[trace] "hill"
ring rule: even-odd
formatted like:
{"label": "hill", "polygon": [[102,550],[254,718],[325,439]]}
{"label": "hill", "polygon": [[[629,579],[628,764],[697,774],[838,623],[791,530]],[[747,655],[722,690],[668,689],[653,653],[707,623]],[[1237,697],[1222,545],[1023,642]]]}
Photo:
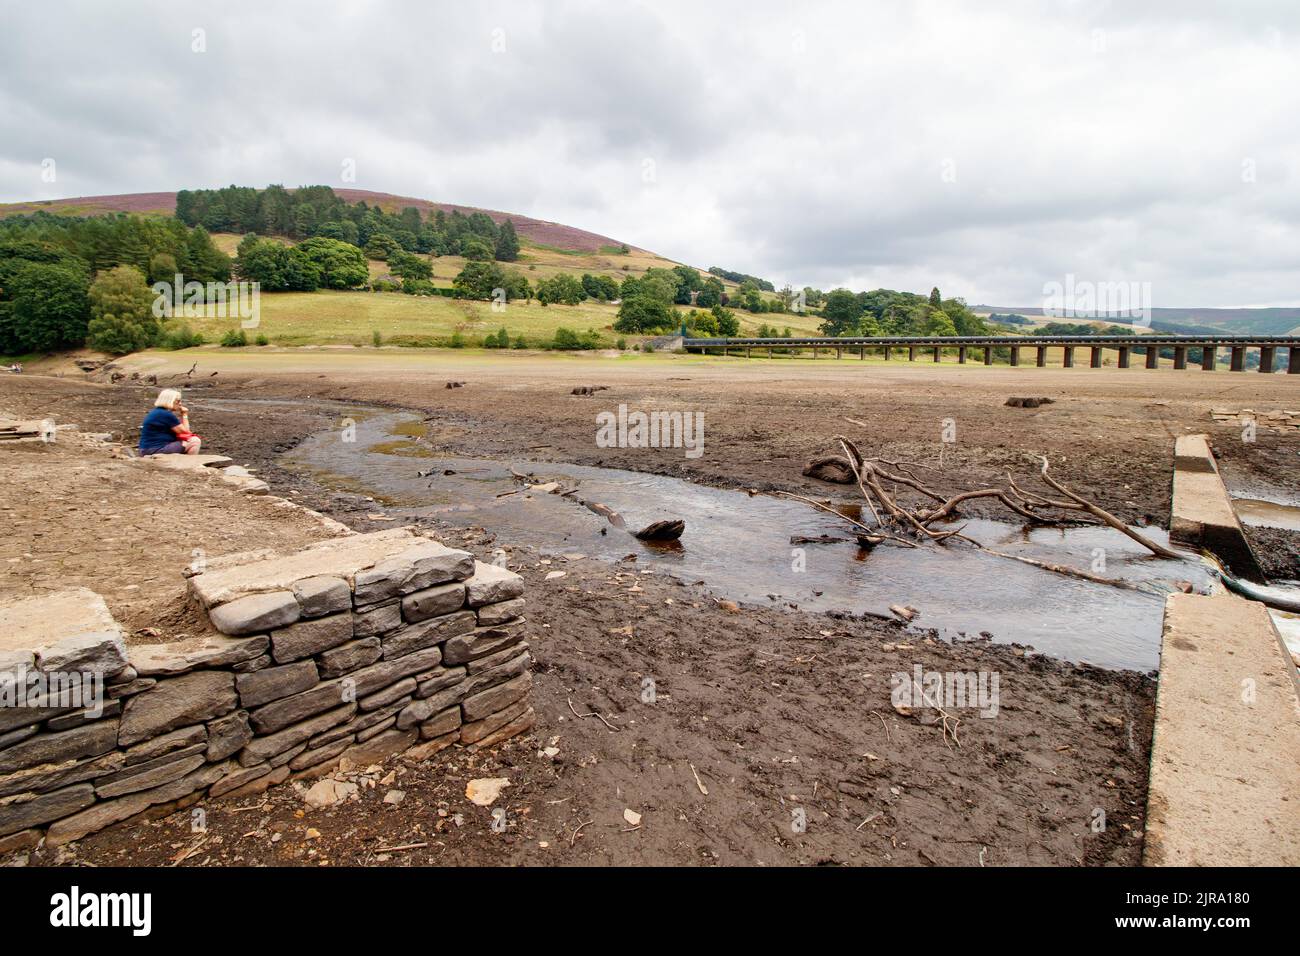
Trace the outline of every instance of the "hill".
{"label": "hill", "polygon": [[[1151,308],[1151,329],[1173,332],[1187,332],[1206,331],[1233,334],[1249,334],[1272,335],[1300,334],[1300,308],[1288,307],[1270,308]],[[1050,320],[1039,307],[1008,307],[979,305],[972,307],[973,312],[983,315],[994,313],[1020,315],[1035,320],[1034,324]],[[1127,324],[1126,319],[1101,316],[1098,320],[1110,324]],[[1078,318],[1065,321],[1086,321]]]}
{"label": "hill", "polygon": [[[623,243],[619,240],[563,224],[512,213],[401,196],[358,189],[338,188],[333,191],[351,204],[362,201],[394,214],[406,207],[414,207],[427,214],[439,209],[447,213],[458,211],[465,215],[480,211],[499,223],[508,218],[512,220],[520,237],[537,245],[582,252],[616,251]],[[21,215],[42,211],[63,215],[88,216],[119,212],[172,215],[175,211],[176,192],[151,192],[0,204],[0,216]]]}

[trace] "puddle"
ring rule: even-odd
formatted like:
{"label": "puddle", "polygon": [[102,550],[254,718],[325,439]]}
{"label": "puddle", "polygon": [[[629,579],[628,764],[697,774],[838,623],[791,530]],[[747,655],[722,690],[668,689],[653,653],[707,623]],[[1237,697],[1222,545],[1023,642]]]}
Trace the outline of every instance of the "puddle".
{"label": "puddle", "polygon": [[1300,531],[1300,506],[1273,501],[1248,498],[1234,498],[1233,507],[1242,523],[1246,525]]}
{"label": "puddle", "polygon": [[[995,549],[1150,584],[1151,592],[1123,590],[1058,575],[961,546],[908,549],[883,545],[868,553],[858,548],[842,522],[795,501],[697,485],[680,479],[612,469],[514,459],[503,461],[433,457],[412,435],[410,413],[349,414],[356,423],[354,441],[343,441],[339,430],[311,435],[281,462],[330,487],[372,495],[389,514],[437,515],[454,524],[486,526],[502,541],[609,561],[636,553],[638,567],[705,584],[718,597],[783,607],[789,601],[803,610],[888,613],[889,604],[910,604],[921,612],[915,623],[955,640],[991,631],[995,640],[1027,644],[1046,654],[1107,667],[1153,670],[1158,666],[1164,590],[1158,583],[1184,578],[1203,588],[1209,581],[1198,559],[1157,560],[1126,536],[1106,527],[1025,530],[1013,524],[977,519],[966,521],[966,534]],[[631,529],[665,518],[684,518],[687,532],[669,546],[643,543],[571,499],[536,491],[497,497],[520,488],[511,469],[580,488],[577,497],[604,504],[623,515]],[[822,536],[849,538],[848,543],[791,545],[790,536]],[[1161,529],[1145,529],[1150,538],[1168,543]]]}

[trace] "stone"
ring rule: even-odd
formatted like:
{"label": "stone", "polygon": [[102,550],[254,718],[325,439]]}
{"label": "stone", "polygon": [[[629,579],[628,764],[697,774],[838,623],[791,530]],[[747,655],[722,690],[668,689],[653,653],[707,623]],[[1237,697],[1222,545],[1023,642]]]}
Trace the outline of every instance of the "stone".
{"label": "stone", "polygon": [[197,668],[223,668],[256,658],[267,650],[269,642],[265,635],[241,638],[210,635],[173,643],[132,646],[128,652],[129,661],[139,674],[147,677],[174,676],[186,673]]}
{"label": "stone", "polygon": [[466,583],[468,606],[475,608],[488,604],[497,603],[520,597],[524,590],[524,583],[521,576],[504,568],[475,561],[473,575]]}
{"label": "stone", "polygon": [[274,733],[292,724],[297,723],[345,703],[355,695],[355,690],[348,682],[349,678],[341,678],[320,683],[306,691],[275,701],[252,711],[250,717],[253,728],[259,734]]}
{"label": "stone", "polygon": [[249,674],[236,675],[235,682],[242,706],[246,708],[256,707],[306,690],[320,683],[316,664],[313,660],[303,660],[295,663],[266,668]]}
{"label": "stone", "polygon": [[272,630],[271,635],[272,655],[277,663],[286,663],[308,657],[335,647],[352,640],[354,633],[352,616],[350,612],[303,621],[282,629]]}
{"label": "stone", "polygon": [[466,677],[466,667],[440,668],[416,676],[417,688],[415,697],[420,699],[428,697],[439,691],[458,683]]}
{"label": "stone", "polygon": [[120,751],[111,751],[98,757],[37,765],[0,776],[0,798],[27,793],[43,793],[95,779],[120,770],[125,764],[125,755]]}
{"label": "stone", "polygon": [[159,681],[154,687],[129,699],[123,713],[118,741],[120,746],[127,746],[181,726],[222,716],[239,706],[233,674],[216,671],[196,671],[184,675]]}
{"label": "stone", "polygon": [[106,695],[110,698],[118,699],[136,695],[150,689],[158,683],[156,678],[138,678],[123,684],[106,687]]}
{"label": "stone", "polygon": [[290,775],[290,769],[287,764],[270,770],[270,772],[255,779],[235,789],[225,792],[224,795],[229,801],[263,793],[267,790],[284,782]]}
{"label": "stone", "polygon": [[434,715],[427,720],[420,724],[420,733],[422,738],[427,740],[453,733],[462,725],[461,709],[457,707],[452,707]]}
{"label": "stone", "polygon": [[[246,635],[284,627],[298,620],[301,613],[299,606],[291,591],[272,591],[240,597],[209,610],[209,616],[212,623],[218,630],[227,635]],[[204,577],[200,575],[190,581]]]}
{"label": "stone", "polygon": [[209,791],[209,797],[217,798],[241,787],[248,783],[272,772],[273,768],[267,762],[249,767],[241,767],[233,770],[220,780],[212,785]]}
{"label": "stone", "polygon": [[489,655],[472,660],[466,665],[469,674],[473,676],[506,663],[517,655],[530,649],[529,643],[521,641]]}
{"label": "stone", "polygon": [[211,608],[248,594],[281,590],[291,591],[299,582],[316,577],[337,577],[350,582],[356,573],[403,552],[422,539],[409,528],[396,528],[382,531],[329,539],[286,554],[278,554],[265,550],[209,560],[205,573],[190,578],[188,584],[191,591],[204,607]]}
{"label": "stone", "polygon": [[302,798],[309,808],[320,809],[331,807],[357,796],[358,792],[357,784],[347,781],[339,781],[328,777],[319,781],[305,791]]}
{"label": "stone", "polygon": [[127,664],[124,634],[101,596],[85,588],[73,588],[32,597],[0,603],[0,669],[7,672],[34,668],[44,672],[62,671],[66,672],[87,671],[108,675],[119,673]]}
{"label": "stone", "polygon": [[319,576],[304,579],[294,583],[292,591],[300,606],[303,618],[314,618],[338,612],[352,610],[352,593],[348,582],[342,578],[330,576]]}
{"label": "stone", "polygon": [[392,716],[372,726],[358,731],[355,738],[358,743],[363,743],[373,738],[395,726],[397,721],[396,716]]}
{"label": "stone", "polygon": [[382,801],[384,804],[395,805],[400,805],[405,799],[406,795],[404,791],[393,789],[384,794]]}
{"label": "stone", "polygon": [[532,685],[532,677],[531,672],[526,671],[518,676],[489,688],[464,699],[461,703],[466,723],[477,721],[506,708],[527,695]]}
{"label": "stone", "polygon": [[353,613],[353,631],[355,637],[366,637],[378,635],[391,631],[401,626],[402,622],[400,604],[397,600],[359,610]]}
{"label": "stone", "polygon": [[290,726],[276,733],[254,738],[240,753],[239,761],[243,767],[266,761],[330,729],[351,719],[357,709],[354,701],[307,721]]}
{"label": "stone", "polygon": [[391,661],[382,661],[351,673],[344,678],[353,682],[358,697],[366,696],[397,681],[404,677],[422,673],[438,666],[441,661],[441,650],[438,646],[417,651]]}
{"label": "stone", "polygon": [[507,778],[474,778],[467,783],[465,794],[466,798],[476,805],[484,807],[489,806],[499,798],[503,789],[511,785],[511,781]]}
{"label": "stone", "polygon": [[382,656],[382,647],[379,637],[368,637],[352,641],[321,653],[316,657],[320,677],[325,680],[342,675],[375,662]]}
{"label": "stone", "polygon": [[372,711],[386,706],[402,698],[412,696],[416,689],[416,682],[414,678],[408,676],[381,691],[362,699],[358,703],[361,711]]}
{"label": "stone", "polygon": [[436,713],[459,704],[461,695],[459,691],[454,687],[430,698],[415,700],[401,711],[397,717],[397,725],[399,729],[405,729],[427,721]]}
{"label": "stone", "polygon": [[25,830],[0,838],[0,856],[6,855],[34,848],[39,845],[44,833],[39,829],[34,828]]}
{"label": "stone", "polygon": [[0,752],[0,774],[11,772],[42,764],[48,764],[105,754],[117,746],[119,729],[117,719],[112,718],[102,721],[97,721],[69,730],[56,733],[41,733]]}
{"label": "stone", "polygon": [[27,799],[12,797],[0,799],[0,836],[5,836],[35,826],[42,825],[82,810],[94,802],[94,791],[92,785],[84,783]]}
{"label": "stone", "polygon": [[200,744],[127,769],[117,774],[101,779],[95,783],[96,795],[103,800],[154,788],[170,783],[196,770],[206,763],[205,746]]}
{"label": "stone", "polygon": [[470,611],[465,611],[430,619],[420,623],[408,625],[388,634],[382,641],[384,660],[390,660],[441,643],[451,637],[466,634],[474,630],[476,621],[475,614]]}
{"label": "stone", "polygon": [[349,736],[315,749],[307,749],[296,755],[288,764],[290,771],[298,771],[313,767],[335,758],[344,752],[353,742],[353,738]]}
{"label": "stone", "polygon": [[52,731],[60,731],[70,729],[92,721],[120,715],[122,708],[120,700],[109,699],[104,701],[98,709],[99,713],[94,714],[86,710],[75,711],[71,713],[52,718],[47,723],[47,728]]}
{"label": "stone", "polygon": [[478,750],[489,747],[529,730],[535,725],[536,713],[530,706],[524,713],[496,731],[469,745],[471,750]]}
{"label": "stone", "polygon": [[22,727],[7,733],[0,734],[0,751],[35,735],[39,729],[39,725],[31,725],[26,727]]}
{"label": "stone", "polygon": [[125,765],[130,766],[150,760],[168,753],[208,741],[208,729],[202,723],[175,730],[127,748],[124,752]]}
{"label": "stone", "polygon": [[249,724],[249,716],[247,711],[239,710],[212,721],[207,726],[207,760],[213,762],[225,759],[237,753],[253,739],[253,732]]}
{"label": "stone", "polygon": [[274,662],[269,654],[263,654],[255,658],[232,665],[230,669],[236,673],[252,673],[270,666]]}
{"label": "stone", "polygon": [[409,594],[435,585],[469,578],[474,570],[474,559],[466,552],[449,548],[433,541],[421,540],[400,553],[365,570],[358,571],[354,577],[354,599],[357,605],[371,604],[391,597]]}
{"label": "stone", "polygon": [[840,484],[853,484],[856,480],[851,464],[846,457],[835,455],[828,455],[815,458],[807,461],[801,472],[802,475],[826,482]]}
{"label": "stone", "polygon": [[137,679],[139,675],[135,668],[129,665],[106,680],[107,686],[113,686],[128,683]]}
{"label": "stone", "polygon": [[462,701],[466,698],[480,691],[513,678],[526,671],[531,659],[526,651],[502,664],[466,678],[457,684],[436,693],[426,699],[430,714]]}
{"label": "stone", "polygon": [[404,620],[413,623],[459,610],[464,604],[466,591],[464,583],[455,582],[418,591],[405,596],[401,601],[401,613]]}
{"label": "stone", "polygon": [[496,627],[478,629],[474,633],[448,639],[443,646],[444,662],[448,664],[464,664],[475,659],[489,655],[519,642],[524,634],[522,628]]}
{"label": "stone", "polygon": [[439,752],[458,742],[459,738],[458,732],[453,732],[440,737],[436,737],[407,749],[403,755],[403,759],[415,762],[420,762],[428,759]]}
{"label": "stone", "polygon": [[390,756],[406,749],[418,741],[418,733],[412,730],[405,731],[394,729],[390,729],[363,743],[355,744],[341,754],[340,761],[347,761],[353,766],[368,766],[372,764],[381,763]]}
{"label": "stone", "polygon": [[480,626],[491,626],[505,623],[523,615],[525,608],[525,599],[521,597],[480,607],[477,612],[477,621]]}
{"label": "stone", "polygon": [[271,757],[268,762],[270,766],[275,767],[285,766],[292,762],[295,757],[304,752],[307,748],[306,743],[302,743],[286,751]]}
{"label": "stone", "polygon": [[486,717],[472,722],[466,722],[460,729],[460,741],[466,744],[474,744],[495,733],[521,716],[530,708],[527,698],[517,701],[501,710]]}

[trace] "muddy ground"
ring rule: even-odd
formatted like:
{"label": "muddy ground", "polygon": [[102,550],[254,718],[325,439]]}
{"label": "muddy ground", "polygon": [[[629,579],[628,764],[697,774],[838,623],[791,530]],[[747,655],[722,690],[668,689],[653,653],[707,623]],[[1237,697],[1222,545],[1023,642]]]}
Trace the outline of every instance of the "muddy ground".
{"label": "muddy ground", "polygon": [[[188,813],[114,828],[61,851],[30,850],[26,862],[349,865],[370,863],[735,864],[1135,864],[1140,857],[1154,690],[1149,677],[1073,666],[982,642],[950,645],[887,622],[720,604],[701,589],[640,571],[634,562],[563,561],[515,548],[509,558],[529,582],[529,638],[536,660],[537,731],[482,755],[455,752],[421,767],[389,762],[396,775],[352,804],[309,812],[291,785],[245,801],[208,803],[207,833],[193,834]],[[941,418],[955,416],[959,434],[933,484],[953,490],[994,479],[1008,467],[1033,468],[1027,449],[1045,452],[1072,486],[1126,517],[1166,524],[1172,435],[1205,423],[1185,401],[1077,396],[1034,410],[1004,408],[1001,382],[962,391],[918,383],[889,397],[891,415],[878,414],[891,387],[836,384],[640,381],[586,398],[571,397],[552,374],[533,382],[483,380],[445,391],[441,381],[339,381],[303,374],[194,390],[186,396],[208,448],[252,465],[282,493],[367,531],[372,504],[319,489],[275,466],[274,457],[327,421],[323,412],[201,410],[206,398],[287,396],[375,401],[426,411],[433,443],[453,454],[565,460],[670,473],[723,485],[829,491],[797,475],[804,458],[829,450],[834,433],[856,434],[869,453],[937,464]],[[285,524],[286,513],[266,514],[221,487],[175,488],[152,483],[117,487],[110,518],[137,530],[186,522],[184,546],[231,552]],[[133,436],[153,390],[27,376],[0,380],[0,408]],[[963,711],[953,737],[890,706],[890,675],[918,664],[928,670],[997,672],[1001,707],[993,720]],[[704,407],[708,452],[693,462],[653,452],[595,448],[591,415],[622,402],[639,407]],[[89,485],[110,462],[64,448],[45,461],[51,474],[86,468],[71,484],[4,480],[6,516],[63,527],[72,487]],[[33,534],[6,539],[0,586],[6,591],[58,586],[62,561],[39,560],[54,549]],[[1260,446],[1233,467],[1295,487],[1295,469],[1276,475],[1296,446],[1261,434]],[[493,831],[491,812],[464,799],[469,778],[506,776],[504,832]],[[76,573],[114,581],[138,568],[142,549],[115,549]],[[489,531],[425,524],[446,540],[483,554],[501,545]],[[90,547],[65,536],[58,551],[85,555]],[[163,583],[156,600],[168,600],[166,569],[149,566]],[[390,788],[406,793],[399,805],[380,802]],[[625,808],[643,815],[638,829],[626,822]],[[216,522],[224,500],[236,519]],[[135,622],[157,609],[134,605]],[[642,701],[650,679],[655,702]]]}

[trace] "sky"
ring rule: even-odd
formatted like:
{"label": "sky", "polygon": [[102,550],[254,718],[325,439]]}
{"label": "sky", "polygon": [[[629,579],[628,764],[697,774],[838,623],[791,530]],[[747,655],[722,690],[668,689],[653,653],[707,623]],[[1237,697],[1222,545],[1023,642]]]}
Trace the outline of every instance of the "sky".
{"label": "sky", "polygon": [[1143,283],[1151,307],[1300,306],[1300,2],[1273,2],[786,2],[366,2],[302,3],[48,2],[6,5],[0,35],[0,202],[229,185],[346,186],[514,212],[585,228],[702,268],[717,265],[800,287],[891,288],[964,297],[970,304],[1037,306],[1050,283]]}

